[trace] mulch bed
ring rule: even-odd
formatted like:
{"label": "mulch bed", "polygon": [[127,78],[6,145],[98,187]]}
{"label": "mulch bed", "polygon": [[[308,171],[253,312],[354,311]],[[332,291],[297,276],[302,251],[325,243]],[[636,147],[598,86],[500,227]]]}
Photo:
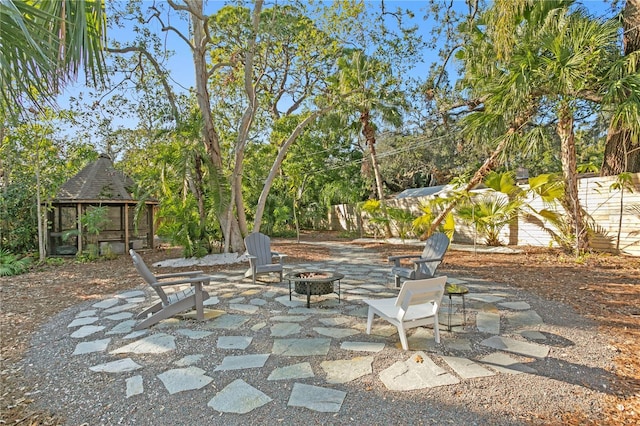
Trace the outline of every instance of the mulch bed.
{"label": "mulch bed", "polygon": [[[474,253],[458,251],[450,251],[439,271],[502,282],[532,292],[546,299],[562,302],[572,307],[579,313],[598,322],[601,332],[609,336],[618,353],[615,363],[615,394],[607,397],[607,419],[589,419],[578,413],[567,413],[566,424],[584,424],[636,425],[640,423],[640,307],[640,258],[602,254],[593,254],[577,259],[554,249],[524,247],[521,254]],[[81,264],[69,259],[61,266],[40,266],[21,276],[0,278],[0,358],[0,424],[55,425],[64,423],[55,413],[45,413],[34,410],[31,403],[35,395],[30,394],[31,386],[24,379],[18,365],[27,350],[32,333],[54,315],[69,307],[87,300],[98,299],[116,292],[137,287],[142,283],[127,255],[113,260]],[[335,240],[341,239],[334,233],[305,233],[298,244],[294,239],[272,239],[273,249],[288,254],[287,263],[317,261],[330,257],[326,248],[304,242]],[[414,254],[420,249],[413,246],[382,244],[375,242],[361,245],[377,252],[384,262],[389,255]],[[180,251],[176,249],[147,251],[143,256],[148,264],[164,259],[180,257]],[[246,265],[198,267],[210,273],[223,269],[245,269]]]}

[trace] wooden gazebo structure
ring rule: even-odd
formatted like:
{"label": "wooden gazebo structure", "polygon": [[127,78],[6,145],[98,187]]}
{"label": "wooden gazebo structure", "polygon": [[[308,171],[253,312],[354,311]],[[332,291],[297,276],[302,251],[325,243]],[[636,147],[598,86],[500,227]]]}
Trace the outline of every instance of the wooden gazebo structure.
{"label": "wooden gazebo structure", "polygon": [[[154,240],[154,207],[158,204],[156,200],[146,200],[135,224],[135,216],[136,206],[140,203],[131,196],[135,184],[130,178],[114,168],[109,156],[102,154],[97,160],[89,164],[62,186],[52,204],[52,208],[48,215],[49,221],[47,255],[73,255],[86,249],[89,244],[96,244],[102,254],[109,250],[117,254],[125,253],[129,249],[153,248]],[[80,219],[89,209],[102,206],[107,207],[107,223],[101,227],[98,234],[89,235],[83,227]]]}

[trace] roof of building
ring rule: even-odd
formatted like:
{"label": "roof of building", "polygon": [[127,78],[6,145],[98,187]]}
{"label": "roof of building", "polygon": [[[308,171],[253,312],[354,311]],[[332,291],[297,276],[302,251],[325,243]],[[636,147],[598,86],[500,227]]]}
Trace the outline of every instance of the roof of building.
{"label": "roof of building", "polygon": [[410,188],[403,191],[396,196],[397,199],[419,197],[423,197],[433,195],[438,193],[444,189],[447,185],[439,185],[437,186],[426,187],[418,188]]}
{"label": "roof of building", "polygon": [[134,200],[131,193],[135,185],[132,179],[114,168],[112,161],[108,155],[101,154],[99,158],[85,167],[73,177],[68,180],[60,189],[56,197],[56,201],[74,201],[107,200],[115,201],[120,200],[125,201],[130,200]]}

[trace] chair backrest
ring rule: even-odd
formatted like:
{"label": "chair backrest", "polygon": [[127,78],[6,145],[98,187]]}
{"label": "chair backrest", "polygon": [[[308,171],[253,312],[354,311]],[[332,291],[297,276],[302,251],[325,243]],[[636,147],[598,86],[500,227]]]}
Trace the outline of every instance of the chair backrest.
{"label": "chair backrest", "polygon": [[424,312],[424,316],[431,316],[436,313],[440,305],[442,299],[447,278],[445,275],[440,277],[417,280],[408,280],[404,282],[396,299],[395,305],[399,307],[398,320],[402,320],[408,312],[410,312],[411,306],[420,305],[431,304],[431,309]]}
{"label": "chair backrest", "polygon": [[158,281],[154,274],[150,271],[143,260],[137,252],[130,248],[129,252],[132,259],[135,267],[138,272],[143,278],[157,293],[165,305],[168,302],[167,296],[160,286],[154,286]]}
{"label": "chair backrest", "polygon": [[426,240],[424,249],[421,256],[423,258],[442,259],[444,256],[450,243],[449,238],[443,232],[438,232],[433,234]]}
{"label": "chair backrest", "polygon": [[258,265],[263,265],[272,263],[272,259],[270,243],[270,238],[264,234],[258,232],[254,232],[245,237],[245,244],[248,254],[256,257],[255,264]]}

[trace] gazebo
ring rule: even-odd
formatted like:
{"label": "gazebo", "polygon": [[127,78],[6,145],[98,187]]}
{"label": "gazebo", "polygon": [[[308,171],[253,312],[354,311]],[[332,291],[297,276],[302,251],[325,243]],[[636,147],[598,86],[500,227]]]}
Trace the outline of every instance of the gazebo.
{"label": "gazebo", "polygon": [[[108,155],[102,154],[97,160],[89,164],[62,186],[52,203],[52,208],[47,215],[49,225],[47,251],[47,255],[73,255],[86,249],[89,244],[95,244],[103,254],[109,251],[116,254],[125,253],[128,248],[140,249],[145,248],[153,248],[154,236],[154,207],[158,204],[157,200],[145,200],[136,217],[136,208],[140,202],[133,198],[132,191],[135,186],[133,180],[113,167],[113,163]],[[97,233],[90,234],[82,227],[81,219],[91,208],[106,207],[106,222],[101,225]]]}

